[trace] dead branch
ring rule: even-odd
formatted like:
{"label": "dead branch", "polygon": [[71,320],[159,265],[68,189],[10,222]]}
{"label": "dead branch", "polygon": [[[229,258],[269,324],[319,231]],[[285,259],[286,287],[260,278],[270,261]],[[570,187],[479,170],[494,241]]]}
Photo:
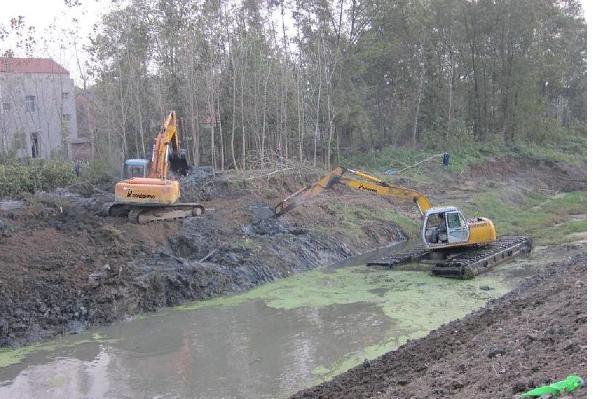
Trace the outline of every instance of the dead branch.
{"label": "dead branch", "polygon": [[205,261],[213,255],[217,250],[217,248],[211,250],[207,255],[199,260],[198,263],[201,263]]}

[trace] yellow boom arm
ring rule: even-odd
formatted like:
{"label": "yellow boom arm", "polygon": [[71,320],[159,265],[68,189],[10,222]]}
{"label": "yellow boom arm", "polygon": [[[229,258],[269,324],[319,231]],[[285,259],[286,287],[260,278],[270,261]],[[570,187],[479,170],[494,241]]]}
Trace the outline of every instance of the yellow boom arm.
{"label": "yellow boom arm", "polygon": [[[401,200],[412,200],[417,206],[422,215],[432,207],[428,198],[419,192],[415,190],[400,186],[395,186],[378,178],[363,172],[339,166],[317,182],[298,191],[275,206],[275,215],[280,215],[298,206],[307,200],[332,186],[337,183],[342,184],[351,188],[370,192],[382,196],[394,198]],[[352,174],[358,178],[343,177],[347,173]]]}
{"label": "yellow boom arm", "polygon": [[[154,140],[150,170],[148,177],[153,178],[167,179],[169,164],[168,160],[169,156],[168,152],[170,143],[172,146],[173,152],[171,161],[174,168],[179,166],[174,163],[180,161],[180,149],[178,140],[176,120],[176,113],[172,110],[167,117],[161,130]],[[186,166],[188,164],[184,161]]]}

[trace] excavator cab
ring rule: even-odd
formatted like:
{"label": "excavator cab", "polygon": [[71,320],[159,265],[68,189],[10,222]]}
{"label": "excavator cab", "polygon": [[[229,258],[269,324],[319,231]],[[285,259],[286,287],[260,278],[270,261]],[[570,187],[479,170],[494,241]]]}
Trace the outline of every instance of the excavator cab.
{"label": "excavator cab", "polygon": [[469,226],[461,212],[455,207],[444,207],[442,208],[432,208],[428,210],[424,216],[423,229],[423,238],[426,245],[430,247],[461,243],[467,243],[469,238],[470,231]]}
{"label": "excavator cab", "polygon": [[[122,175],[124,179],[128,179],[136,177],[147,177],[150,172],[150,162],[145,159],[129,159],[124,162]],[[169,161],[170,169],[178,175],[186,176],[190,168],[186,159],[185,151],[181,150],[177,154],[173,152],[169,152]]]}
{"label": "excavator cab", "polygon": [[146,177],[149,172],[149,161],[144,159],[129,159],[124,162],[123,169],[123,179],[129,179],[135,177]]}

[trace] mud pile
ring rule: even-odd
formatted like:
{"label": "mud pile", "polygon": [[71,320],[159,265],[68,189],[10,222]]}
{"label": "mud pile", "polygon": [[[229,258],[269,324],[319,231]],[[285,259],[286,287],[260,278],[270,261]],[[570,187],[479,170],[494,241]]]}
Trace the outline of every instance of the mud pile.
{"label": "mud pile", "polygon": [[[510,293],[462,319],[441,327],[424,338],[407,343],[397,350],[356,367],[324,384],[300,392],[292,398],[461,398],[510,398],[531,388],[564,378],[571,373],[586,377],[586,254],[582,253],[563,262],[550,265]],[[569,397],[586,398],[586,390],[582,389]]]}
{"label": "mud pile", "polygon": [[[205,216],[149,225],[133,225],[122,219],[101,216],[106,204],[113,199],[111,193],[83,185],[27,197],[22,201],[0,201],[0,346],[18,345],[60,334],[80,331],[91,325],[108,323],[131,315],[193,300],[236,293],[290,274],[341,260],[359,253],[403,238],[395,223],[378,220],[365,221],[364,235],[332,234],[322,227],[331,226],[332,217],[317,206],[302,214],[273,219],[271,205],[292,189],[300,188],[301,182],[282,179],[282,186],[273,181],[259,182],[257,187],[229,184],[201,168],[182,180],[187,201],[202,201],[208,210]],[[384,200],[367,198],[364,203],[373,210],[388,206]]]}

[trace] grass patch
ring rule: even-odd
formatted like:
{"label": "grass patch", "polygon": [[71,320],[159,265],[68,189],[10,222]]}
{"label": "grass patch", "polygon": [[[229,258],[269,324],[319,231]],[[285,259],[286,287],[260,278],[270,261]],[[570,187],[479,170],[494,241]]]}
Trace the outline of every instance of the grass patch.
{"label": "grass patch", "polygon": [[[441,145],[432,143],[416,148],[390,146],[378,151],[372,151],[366,154],[358,154],[347,158],[345,164],[354,167],[382,173],[386,170],[392,168],[398,170],[434,155],[447,151],[451,155],[449,169],[455,172],[461,172],[470,166],[480,164],[494,157],[509,156],[525,157],[537,160],[562,161],[571,164],[577,164],[586,160],[586,135],[567,132],[544,142],[533,143],[536,141],[519,141],[515,144],[509,145],[498,140],[482,143],[474,141],[470,136],[465,140],[453,140],[446,144]],[[422,165],[422,167],[439,165],[442,160],[438,157]],[[413,176],[421,173],[417,167],[404,172],[406,176]]]}
{"label": "grass patch", "polygon": [[336,223],[331,226],[320,226],[319,229],[325,233],[332,234],[338,231],[347,235],[362,238],[365,236],[364,226],[375,221],[387,221],[394,222],[408,238],[415,237],[419,234],[420,222],[400,213],[393,207],[387,204],[385,208],[378,209],[369,207],[362,205],[358,206],[354,206],[341,203],[331,203],[327,205],[328,212],[334,216]]}
{"label": "grass patch", "polygon": [[419,235],[421,227],[420,226],[420,221],[415,220],[407,216],[400,214],[395,213],[393,216],[395,223],[399,226],[401,230],[406,236],[409,239],[417,238]]}
{"label": "grass patch", "polygon": [[564,193],[549,197],[537,194],[531,194],[518,203],[507,199],[501,199],[497,192],[493,191],[476,195],[472,206],[466,207],[474,214],[479,214],[492,219],[499,235],[512,234],[525,234],[534,237],[538,244],[555,244],[567,242],[570,234],[586,231],[586,220],[574,219],[574,215],[586,215],[586,192],[583,191]]}

